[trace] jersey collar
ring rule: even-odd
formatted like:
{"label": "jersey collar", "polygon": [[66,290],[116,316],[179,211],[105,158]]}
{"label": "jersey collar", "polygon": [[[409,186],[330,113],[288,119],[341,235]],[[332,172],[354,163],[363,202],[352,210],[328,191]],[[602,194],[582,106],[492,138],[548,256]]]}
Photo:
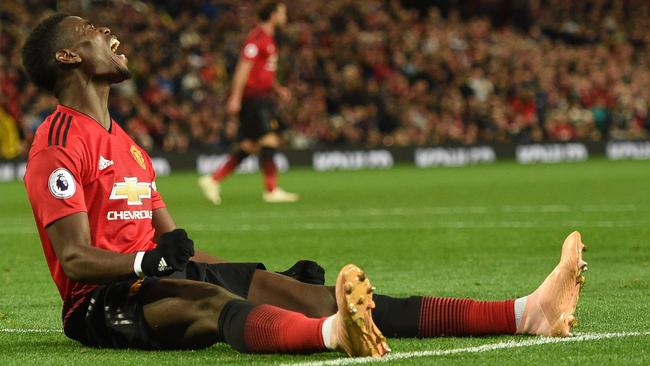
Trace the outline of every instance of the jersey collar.
{"label": "jersey collar", "polygon": [[115,135],[115,130],[114,126],[115,122],[111,117],[111,124],[108,130],[105,129],[101,124],[101,123],[92,117],[86,114],[71,107],[60,104],[57,106],[57,110],[61,110],[67,113],[69,113],[76,117],[76,118],[84,120],[88,120],[89,125],[93,125],[107,133],[111,135]]}

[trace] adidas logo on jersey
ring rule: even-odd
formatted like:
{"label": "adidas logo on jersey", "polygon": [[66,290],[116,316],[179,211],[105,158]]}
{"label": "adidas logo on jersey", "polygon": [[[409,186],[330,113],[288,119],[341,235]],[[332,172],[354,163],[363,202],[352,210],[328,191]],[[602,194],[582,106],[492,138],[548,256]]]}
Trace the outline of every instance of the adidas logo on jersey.
{"label": "adidas logo on jersey", "polygon": [[168,265],[165,260],[164,257],[162,257],[158,265],[158,271],[161,272],[167,271],[172,269],[172,267],[168,266]]}
{"label": "adidas logo on jersey", "polygon": [[111,160],[109,160],[100,155],[100,157],[98,165],[98,170],[101,171],[105,169],[114,164],[115,163]]}

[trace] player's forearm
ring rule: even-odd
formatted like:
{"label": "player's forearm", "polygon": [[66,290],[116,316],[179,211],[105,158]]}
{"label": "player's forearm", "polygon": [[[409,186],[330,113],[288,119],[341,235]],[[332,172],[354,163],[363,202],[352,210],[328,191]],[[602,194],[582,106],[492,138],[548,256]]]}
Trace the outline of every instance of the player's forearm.
{"label": "player's forearm", "polygon": [[101,284],[131,277],[135,275],[133,266],[136,254],[123,254],[96,248],[91,246],[77,246],[61,254],[60,259],[64,271],[69,278],[77,282],[96,284]]}
{"label": "player's forearm", "polygon": [[245,60],[240,60],[236,68],[235,73],[233,79],[231,91],[231,98],[234,98],[238,100],[241,100],[246,82],[248,78],[253,65],[252,62]]}
{"label": "player's forearm", "polygon": [[242,82],[240,77],[238,79],[236,74],[233,80],[231,91],[230,98],[240,101],[241,100],[243,96],[243,92],[245,84],[245,78]]}
{"label": "player's forearm", "polygon": [[103,283],[128,277],[134,274],[133,265],[136,254],[124,254],[97,248],[92,246],[88,220],[86,212],[79,212],[62,218],[50,224],[46,229],[56,255],[66,276],[75,281],[87,283]]}

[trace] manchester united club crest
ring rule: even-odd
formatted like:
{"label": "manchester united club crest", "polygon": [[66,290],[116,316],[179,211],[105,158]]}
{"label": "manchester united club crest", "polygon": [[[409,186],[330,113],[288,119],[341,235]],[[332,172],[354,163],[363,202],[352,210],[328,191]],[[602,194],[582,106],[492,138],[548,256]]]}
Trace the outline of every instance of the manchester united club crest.
{"label": "manchester united club crest", "polygon": [[130,150],[131,153],[135,161],[140,165],[142,169],[146,170],[146,167],[144,158],[142,153],[135,145],[131,145]]}

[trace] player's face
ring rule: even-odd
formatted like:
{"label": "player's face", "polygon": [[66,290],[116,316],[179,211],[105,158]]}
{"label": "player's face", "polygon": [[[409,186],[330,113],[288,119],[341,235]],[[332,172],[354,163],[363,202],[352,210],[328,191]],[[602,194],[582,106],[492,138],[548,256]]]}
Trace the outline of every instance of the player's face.
{"label": "player's face", "polygon": [[105,27],[97,27],[88,21],[82,18],[74,16],[70,16],[62,21],[59,25],[73,45],[70,49],[78,55],[79,59],[79,65],[83,70],[94,78],[101,78],[107,80],[111,83],[118,83],[131,77],[126,56],[117,52],[120,43],[116,36],[112,35],[109,28]]}
{"label": "player's face", "polygon": [[284,26],[287,22],[287,17],[286,6],[283,4],[279,4],[277,8],[277,9],[273,15],[275,19],[275,22],[276,26]]}

